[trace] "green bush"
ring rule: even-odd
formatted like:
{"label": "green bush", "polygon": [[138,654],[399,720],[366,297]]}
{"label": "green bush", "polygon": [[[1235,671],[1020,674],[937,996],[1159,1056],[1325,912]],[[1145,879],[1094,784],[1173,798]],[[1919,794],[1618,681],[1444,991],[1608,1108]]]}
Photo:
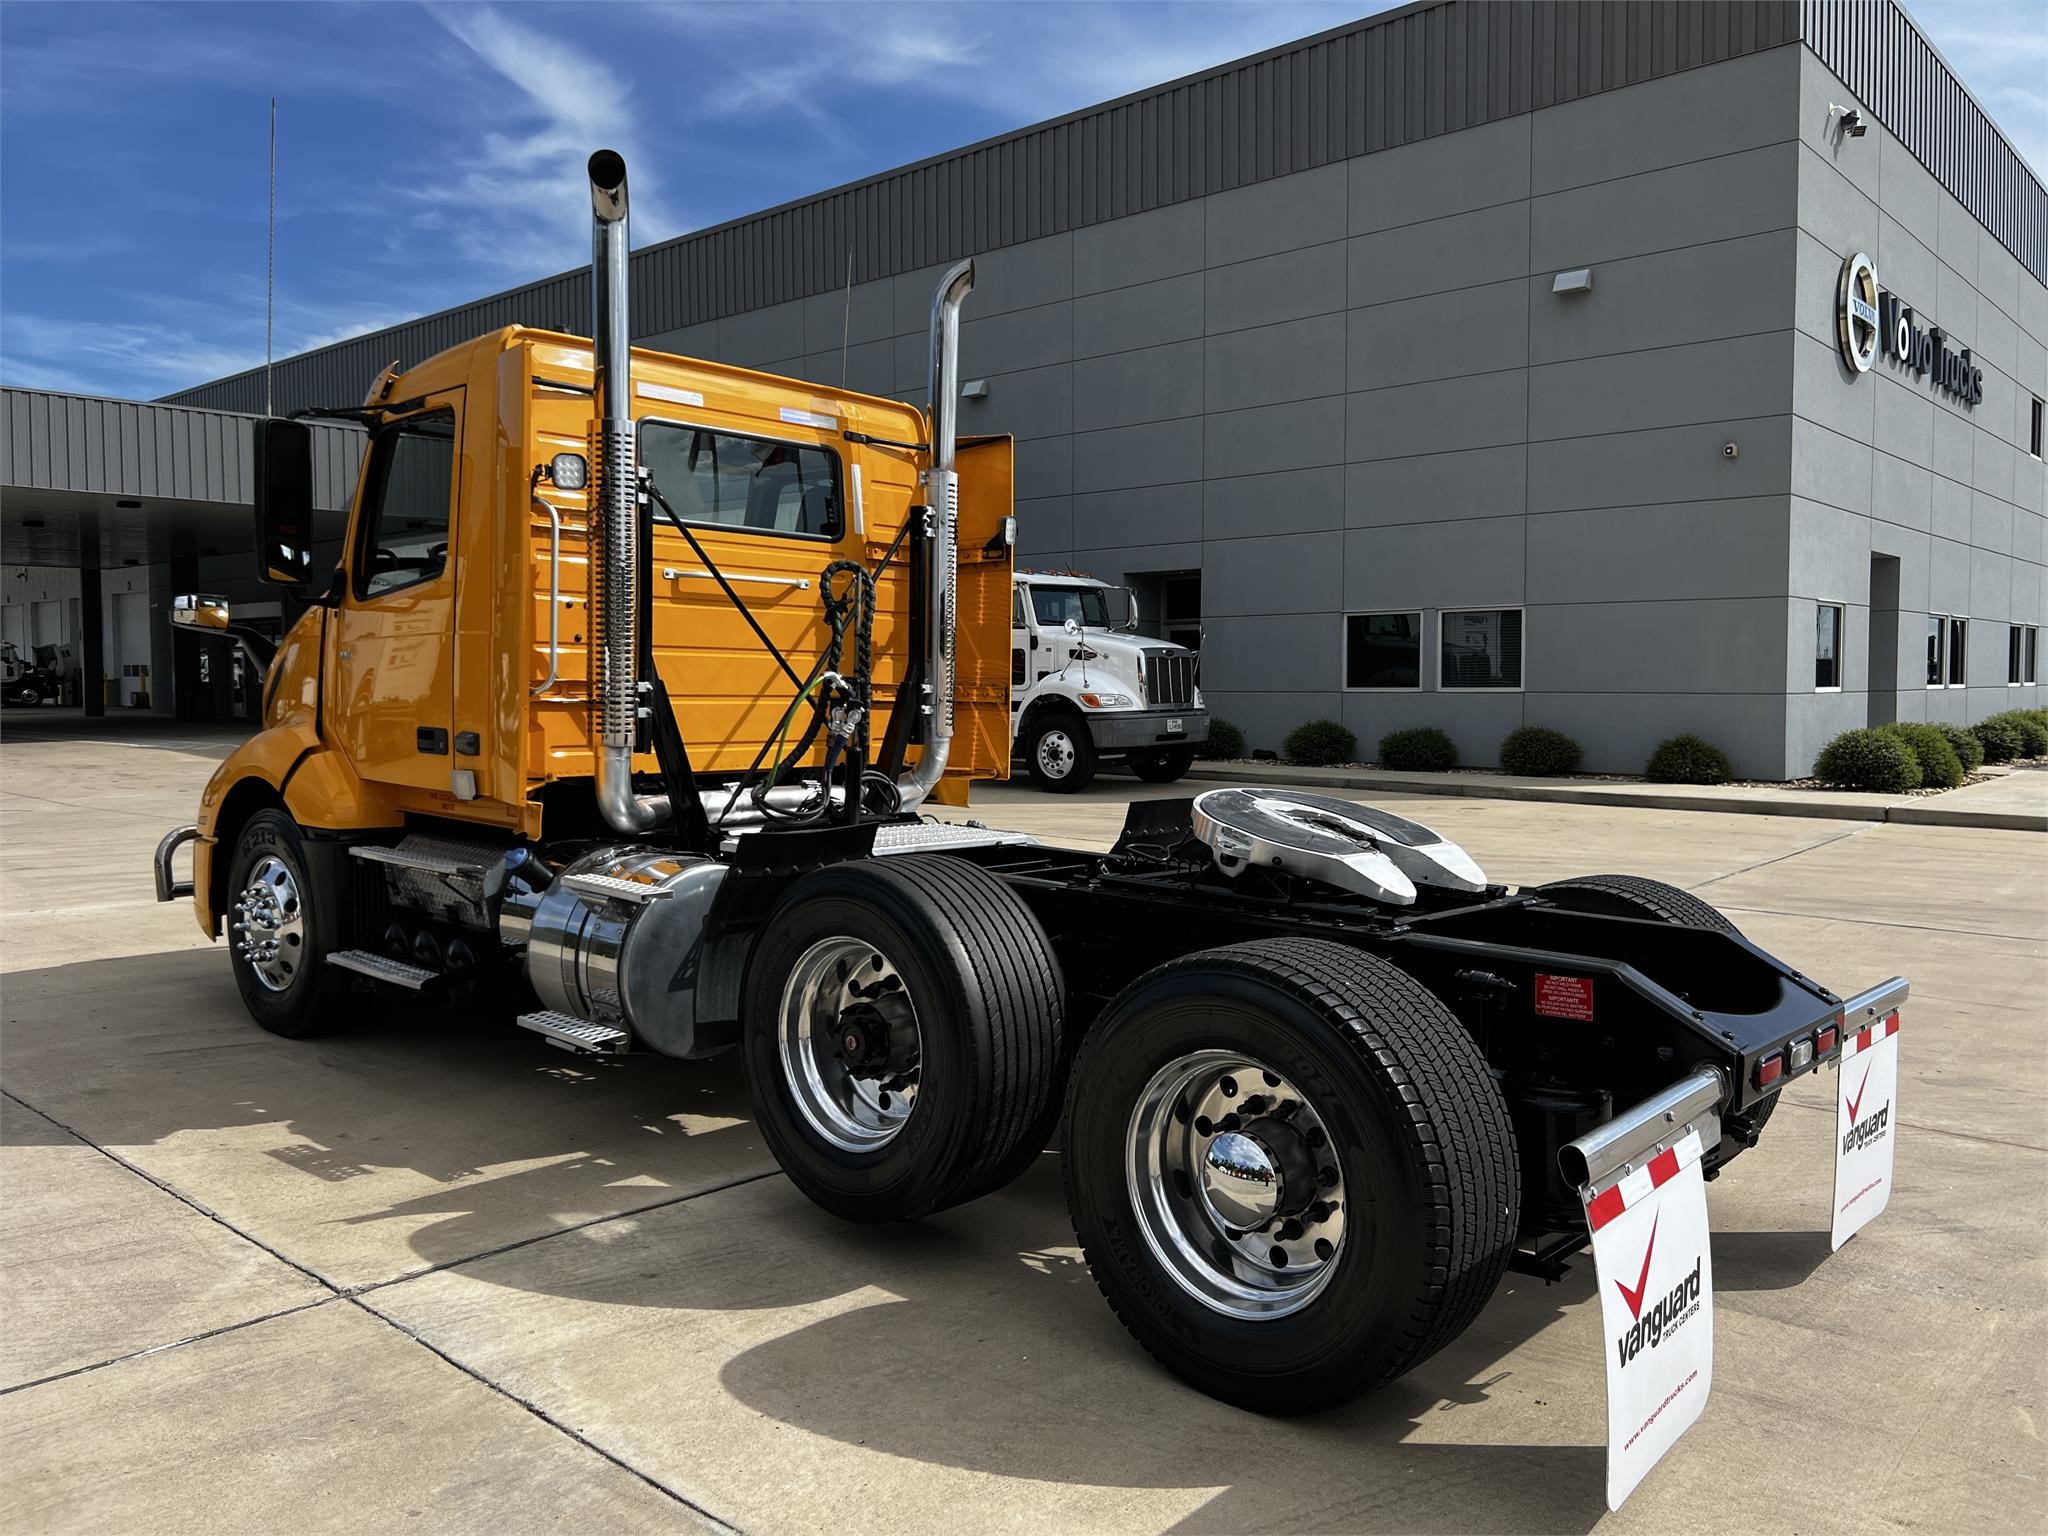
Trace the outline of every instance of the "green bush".
{"label": "green bush", "polygon": [[1355,734],[1338,721],[1322,719],[1304,723],[1288,734],[1283,744],[1283,755],[1289,763],[1304,766],[1329,766],[1356,761],[1357,744]]}
{"label": "green bush", "polygon": [[1378,754],[1379,767],[1398,771],[1444,771],[1456,766],[1458,760],[1455,746],[1446,733],[1437,728],[1425,727],[1392,732],[1381,739]]}
{"label": "green bush", "polygon": [[1732,767],[1726,754],[1696,735],[1687,734],[1665,740],[1655,748],[1646,765],[1645,776],[1650,782],[1710,785],[1724,784],[1732,778]]}
{"label": "green bush", "polygon": [[1835,788],[1898,794],[1921,786],[1921,768],[1912,747],[1898,736],[1884,730],[1858,729],[1839,734],[1822,749],[1815,763],[1814,775]]}
{"label": "green bush", "polygon": [[1974,734],[1965,728],[1945,723],[1934,723],[1932,727],[1941,733],[1955,752],[1966,773],[1972,772],[1981,767],[1984,761],[1983,745]]}
{"label": "green bush", "polygon": [[1195,747],[1197,757],[1209,760],[1241,760],[1247,756],[1246,740],[1242,731],[1232,723],[1216,718],[1211,718],[1207,739]]}
{"label": "green bush", "polygon": [[1922,787],[1938,789],[1955,788],[1963,782],[1965,771],[1961,759],[1942,731],[1934,725],[1918,722],[1894,722],[1879,728],[1885,733],[1894,736],[1906,744],[1914,756],[1920,770]]}
{"label": "green bush", "polygon": [[1570,774],[1577,769],[1582,757],[1582,750],[1577,742],[1559,731],[1539,726],[1525,726],[1510,733],[1503,741],[1499,750],[1499,763],[1505,773],[1524,776],[1558,776]]}
{"label": "green bush", "polygon": [[2048,755],[2048,723],[2041,720],[2039,711],[2015,709],[2001,712],[1989,717],[1986,723],[1993,720],[2009,723],[2018,733],[2021,739],[2021,750],[2014,755],[2031,758]]}
{"label": "green bush", "polygon": [[1975,723],[1969,728],[1981,744],[1985,761],[1991,763],[2009,762],[2023,754],[2025,739],[2018,725],[2012,720],[1997,715]]}

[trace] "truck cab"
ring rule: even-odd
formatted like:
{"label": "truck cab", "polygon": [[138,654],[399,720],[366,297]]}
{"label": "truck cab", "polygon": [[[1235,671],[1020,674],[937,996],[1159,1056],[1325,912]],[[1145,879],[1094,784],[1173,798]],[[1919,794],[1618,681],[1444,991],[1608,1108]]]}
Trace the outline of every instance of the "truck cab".
{"label": "truck cab", "polygon": [[1197,682],[1199,655],[1183,646],[1137,634],[1137,603],[1128,590],[1079,574],[1019,572],[1014,582],[1011,687],[1014,752],[1040,789],[1068,794],[1086,788],[1104,757],[1122,757],[1140,779],[1163,784],[1183,777],[1208,734],[1209,719]]}

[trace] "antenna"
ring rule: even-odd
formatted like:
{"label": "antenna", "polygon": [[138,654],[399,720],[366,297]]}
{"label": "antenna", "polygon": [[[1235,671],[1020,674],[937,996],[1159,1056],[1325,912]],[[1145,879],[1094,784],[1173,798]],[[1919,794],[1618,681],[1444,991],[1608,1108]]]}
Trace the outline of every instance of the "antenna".
{"label": "antenna", "polygon": [[854,267],[854,249],[849,245],[847,256],[847,271],[842,330],[842,389],[847,388],[848,370],[848,345],[850,338],[850,309]]}
{"label": "antenna", "polygon": [[264,377],[265,385],[265,416],[273,415],[272,374],[274,307],[276,169],[276,137],[277,107],[276,98],[272,97],[270,103],[269,172],[269,201],[266,272],[266,353]]}

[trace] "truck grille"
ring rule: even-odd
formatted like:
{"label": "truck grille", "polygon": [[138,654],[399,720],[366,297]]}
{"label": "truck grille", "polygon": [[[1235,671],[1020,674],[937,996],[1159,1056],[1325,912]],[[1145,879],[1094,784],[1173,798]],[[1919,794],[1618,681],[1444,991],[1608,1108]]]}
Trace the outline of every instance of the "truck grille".
{"label": "truck grille", "polygon": [[1145,658],[1148,705],[1155,708],[1191,706],[1193,702],[1198,658],[1195,653],[1183,651],[1149,651]]}

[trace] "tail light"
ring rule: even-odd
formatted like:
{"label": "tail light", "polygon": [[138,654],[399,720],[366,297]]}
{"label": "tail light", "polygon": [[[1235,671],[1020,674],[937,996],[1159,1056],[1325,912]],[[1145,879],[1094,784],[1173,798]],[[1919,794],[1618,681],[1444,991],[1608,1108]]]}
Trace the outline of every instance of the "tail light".
{"label": "tail light", "polygon": [[1789,1070],[1794,1073],[1802,1071],[1811,1065],[1815,1056],[1815,1044],[1811,1037],[1802,1037],[1788,1042],[1787,1049]]}
{"label": "tail light", "polygon": [[1814,1050],[1816,1057],[1824,1057],[1835,1051],[1839,1042],[1839,1029],[1837,1024],[1831,1023],[1819,1029],[1815,1034]]}
{"label": "tail light", "polygon": [[1755,1070],[1755,1085],[1759,1090],[1771,1087],[1780,1081],[1784,1072],[1784,1058],[1781,1052],[1773,1052],[1760,1060]]}

